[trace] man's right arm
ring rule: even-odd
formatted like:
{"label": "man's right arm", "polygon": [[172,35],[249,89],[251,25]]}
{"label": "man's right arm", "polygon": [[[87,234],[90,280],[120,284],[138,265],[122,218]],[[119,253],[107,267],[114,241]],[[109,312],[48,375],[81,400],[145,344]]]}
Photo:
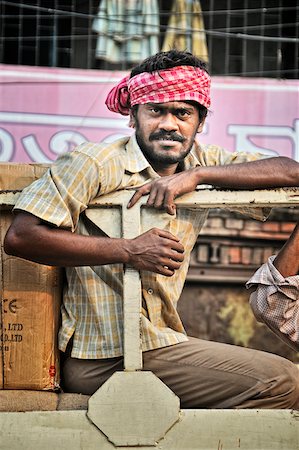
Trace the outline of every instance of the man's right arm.
{"label": "man's right arm", "polygon": [[89,266],[122,263],[127,264],[138,270],[148,270],[171,277],[180,266],[183,259],[184,248],[177,238],[167,231],[153,229],[133,239],[119,239],[79,235],[64,229],[55,227],[44,222],[34,215],[23,212],[18,212],[4,240],[4,249],[6,253],[43,264],[67,267],[74,266]]}
{"label": "man's right arm", "polygon": [[279,252],[274,261],[274,265],[281,274],[282,276],[287,277],[294,276],[299,274],[299,222],[298,222],[291,235],[285,244]]}

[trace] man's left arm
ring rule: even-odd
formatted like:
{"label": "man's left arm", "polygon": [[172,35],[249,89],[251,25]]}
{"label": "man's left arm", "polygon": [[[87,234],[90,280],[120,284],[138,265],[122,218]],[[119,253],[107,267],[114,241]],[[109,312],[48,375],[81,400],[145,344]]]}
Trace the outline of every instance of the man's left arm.
{"label": "man's left arm", "polygon": [[186,193],[194,191],[197,185],[203,184],[207,184],[222,188],[239,189],[259,189],[275,187],[288,187],[299,186],[299,163],[287,157],[273,157],[254,161],[224,165],[200,166],[169,176],[162,177],[147,184],[138,189],[130,201],[128,207],[132,207],[143,195],[149,194],[147,204],[159,209],[164,208],[170,214],[175,214],[175,206],[174,201],[177,197]]}
{"label": "man's left arm", "polygon": [[269,258],[268,262],[261,266],[258,270],[248,282],[247,287],[257,289],[250,295],[250,304],[255,316],[259,322],[263,322],[276,334],[291,346],[294,350],[299,351],[299,223],[298,223],[288,240],[280,251],[276,257]]}

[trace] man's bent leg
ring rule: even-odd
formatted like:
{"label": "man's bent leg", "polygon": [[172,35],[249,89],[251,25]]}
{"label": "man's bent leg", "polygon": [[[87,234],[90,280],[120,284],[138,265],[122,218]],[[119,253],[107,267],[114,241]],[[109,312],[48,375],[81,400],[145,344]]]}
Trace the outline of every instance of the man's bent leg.
{"label": "man's bent leg", "polygon": [[[299,408],[299,372],[296,366],[289,361],[276,355],[226,344],[202,340],[189,337],[189,341],[143,353],[144,370],[150,370],[180,397],[182,408]],[[62,366],[63,387],[66,392],[73,392],[91,395],[116,371],[123,370],[123,357],[100,360],[86,360],[67,357]]]}
{"label": "man's bent leg", "polygon": [[296,366],[289,361],[276,355],[237,346],[202,340],[194,338],[189,338],[190,341],[143,353],[144,365],[144,370],[151,370],[181,398],[181,408],[299,408],[299,372]]}
{"label": "man's bent leg", "polygon": [[123,371],[123,358],[121,357],[106,359],[88,359],[90,360],[73,358],[67,356],[63,362],[62,367],[62,387],[65,392],[91,395],[116,371]]}

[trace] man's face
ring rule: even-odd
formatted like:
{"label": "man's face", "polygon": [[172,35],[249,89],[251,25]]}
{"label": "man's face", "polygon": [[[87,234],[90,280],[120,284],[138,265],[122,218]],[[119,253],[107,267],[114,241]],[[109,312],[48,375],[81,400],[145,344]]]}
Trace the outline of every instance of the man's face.
{"label": "man's face", "polygon": [[201,131],[203,126],[204,121],[200,124],[198,110],[195,105],[181,101],[156,104],[158,103],[148,103],[144,105],[138,105],[137,111],[131,119],[131,122],[136,130],[136,139],[143,153],[150,163],[155,167],[159,167],[168,166],[176,164],[184,159],[190,151],[193,145],[196,133]]}

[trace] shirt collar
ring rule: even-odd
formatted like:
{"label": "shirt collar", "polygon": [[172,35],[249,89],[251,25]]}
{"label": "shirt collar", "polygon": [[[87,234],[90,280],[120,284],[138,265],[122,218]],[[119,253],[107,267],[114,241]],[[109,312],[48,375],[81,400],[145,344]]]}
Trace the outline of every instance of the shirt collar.
{"label": "shirt collar", "polygon": [[127,171],[133,173],[141,172],[142,171],[146,169],[151,167],[149,163],[143,154],[136,140],[135,132],[130,138],[126,146],[126,161],[125,166]]}
{"label": "shirt collar", "polygon": [[201,165],[198,159],[195,154],[195,152],[196,148],[198,152],[198,150],[199,146],[197,142],[195,142],[192,148],[190,153],[186,156],[182,164],[183,170],[186,170],[191,169],[197,166]]}

